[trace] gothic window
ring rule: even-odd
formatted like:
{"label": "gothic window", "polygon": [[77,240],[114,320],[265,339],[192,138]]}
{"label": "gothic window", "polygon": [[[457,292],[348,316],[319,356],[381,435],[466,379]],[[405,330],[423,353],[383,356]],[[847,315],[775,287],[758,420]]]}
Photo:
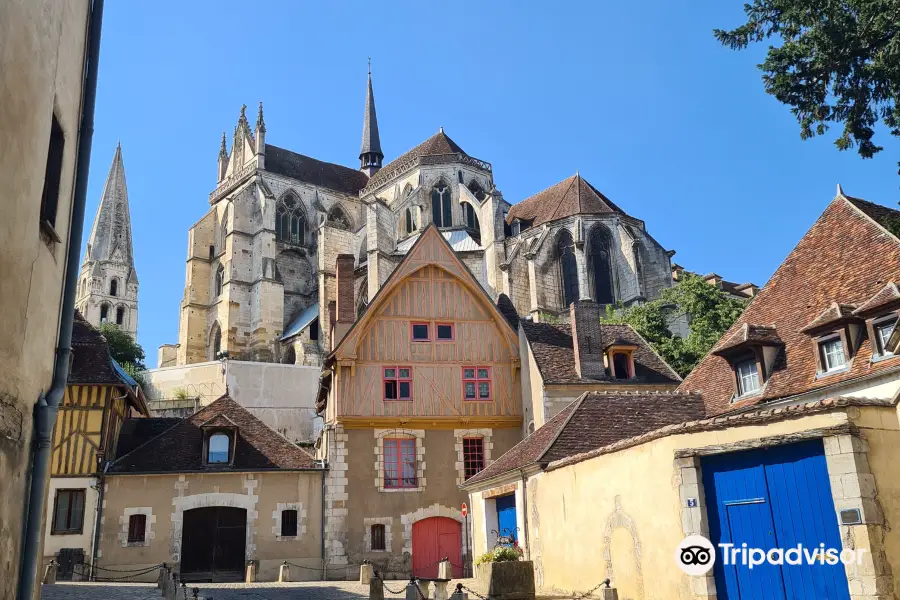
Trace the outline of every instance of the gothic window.
{"label": "gothic window", "polygon": [[594,299],[598,304],[612,304],[614,299],[610,260],[610,241],[607,231],[598,225],[591,232],[589,240],[589,259],[590,271],[593,277]]}
{"label": "gothic window", "polygon": [[225,250],[227,231],[228,221],[228,213],[227,208],[223,215],[220,230],[220,252]]}
{"label": "gothic window", "polygon": [[431,196],[432,200],[432,219],[435,225],[439,227],[449,227],[452,225],[451,210],[451,192],[450,187],[441,179],[432,190]]}
{"label": "gothic window", "polygon": [[125,308],[120,306],[116,311],[116,324],[120,326],[124,324]]}
{"label": "gothic window", "polygon": [[406,233],[409,234],[414,231],[414,221],[411,208],[407,208],[405,214]]}
{"label": "gothic window", "polygon": [[215,297],[219,298],[222,294],[224,281],[224,269],[222,265],[219,265],[215,277]]}
{"label": "gothic window", "polygon": [[402,197],[404,199],[408,197],[410,195],[412,191],[412,187],[410,184],[406,184],[403,190]]}
{"label": "gothic window", "polygon": [[303,245],[305,240],[305,220],[302,205],[295,195],[291,194],[286,194],[278,203],[276,210],[276,241],[286,243],[297,245]]}
{"label": "gothic window", "polygon": [[367,263],[367,237],[363,236],[358,255],[358,266]]}
{"label": "gothic window", "polygon": [[109,295],[114,297],[117,296],[118,280],[114,278],[110,281],[110,284]]}
{"label": "gothic window", "polygon": [[473,206],[466,201],[463,205],[463,210],[466,226],[475,241],[480,243],[480,224],[475,210]]}
{"label": "gothic window", "polygon": [[642,293],[644,292],[644,284],[643,263],[642,254],[641,256],[642,249],[639,242],[635,242],[634,246],[635,266],[636,276],[637,276],[639,288]]}
{"label": "gothic window", "polygon": [[293,345],[289,345],[284,354],[282,362],[284,364],[296,364],[296,352]]}
{"label": "gothic window", "polygon": [[211,337],[211,344],[212,350],[210,360],[216,360],[218,356],[221,351],[221,341],[222,343],[221,329],[218,323],[214,323],[213,330]]}
{"label": "gothic window", "polygon": [[574,251],[574,242],[572,237],[568,230],[563,230],[560,235],[557,242],[557,253],[563,288],[563,302],[566,307],[580,298],[577,270],[577,264]]}
{"label": "gothic window", "polygon": [[477,180],[473,179],[468,185],[467,187],[472,194],[480,201],[484,201],[486,194],[481,186]]}
{"label": "gothic window", "polygon": [[346,230],[350,230],[351,226],[349,218],[346,213],[340,205],[335,205],[329,212],[327,218],[327,223],[334,227]]}
{"label": "gothic window", "polygon": [[108,317],[109,305],[103,303],[100,307],[100,323],[107,323]]}

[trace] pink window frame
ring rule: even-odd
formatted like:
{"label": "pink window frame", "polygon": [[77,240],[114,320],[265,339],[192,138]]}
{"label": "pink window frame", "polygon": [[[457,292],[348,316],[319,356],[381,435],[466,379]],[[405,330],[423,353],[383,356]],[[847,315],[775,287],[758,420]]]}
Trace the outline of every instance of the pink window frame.
{"label": "pink window frame", "polygon": [[[410,322],[410,340],[415,343],[427,342],[431,341],[431,323],[418,321],[416,322]],[[414,336],[414,326],[424,325],[427,329],[427,337],[424,339],[416,339]]]}
{"label": "pink window frame", "polygon": [[[468,402],[483,402],[492,401],[493,397],[492,390],[492,368],[485,366],[463,366],[461,371],[462,377],[462,389],[463,401]],[[470,382],[475,383],[475,388],[476,398],[465,398],[465,383]],[[484,398],[480,397],[478,384],[483,382],[488,382],[488,397]],[[489,372],[487,378],[478,378],[478,369],[485,369]],[[465,378],[465,369],[474,369],[474,378]]]}
{"label": "pink window frame", "polygon": [[[393,402],[397,401],[408,402],[412,400],[412,368],[408,366],[385,366],[382,370],[382,382],[383,401],[388,401]],[[397,385],[397,398],[386,398],[385,385],[387,381],[394,381]],[[409,397],[403,398],[400,394],[400,382],[409,382]],[[395,377],[390,378],[386,376],[386,370],[393,369],[395,370]],[[400,369],[407,369],[409,372],[409,377],[400,377]]]}
{"label": "pink window frame", "polygon": [[[435,331],[435,341],[443,343],[455,341],[455,324],[451,322],[436,322],[434,327]],[[438,326],[449,326],[451,329],[451,337],[448,339],[442,339],[438,337]]]}
{"label": "pink window frame", "polygon": [[[414,458],[417,451],[415,438],[383,438],[383,487],[389,489],[405,489],[418,487],[417,472],[413,476],[413,484],[403,484],[403,443],[406,442],[412,443]],[[397,485],[388,485],[388,448],[389,442],[396,442],[397,453],[396,456],[396,462],[391,462],[397,469]]]}

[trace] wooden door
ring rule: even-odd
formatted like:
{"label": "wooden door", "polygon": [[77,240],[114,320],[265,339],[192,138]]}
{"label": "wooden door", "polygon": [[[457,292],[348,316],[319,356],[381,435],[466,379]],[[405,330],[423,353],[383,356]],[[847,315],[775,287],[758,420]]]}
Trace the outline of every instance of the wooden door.
{"label": "wooden door", "polygon": [[183,518],[181,565],[182,576],[188,581],[242,581],[245,562],[246,527],[246,510],[238,508],[224,507],[210,507],[185,511]]}
{"label": "wooden door", "polygon": [[443,517],[433,517],[413,523],[412,538],[413,573],[415,577],[427,578],[436,578],[438,574],[438,564],[442,558],[448,557],[453,566],[453,577],[462,577],[461,527],[460,523],[452,519]]}

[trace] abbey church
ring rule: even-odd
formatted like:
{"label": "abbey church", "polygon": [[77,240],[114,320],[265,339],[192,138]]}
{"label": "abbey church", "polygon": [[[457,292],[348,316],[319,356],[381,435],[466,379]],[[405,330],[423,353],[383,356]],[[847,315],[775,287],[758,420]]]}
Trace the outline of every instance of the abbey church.
{"label": "abbey church", "polygon": [[[626,213],[578,174],[511,205],[497,188],[490,163],[469,155],[442,130],[384,165],[371,74],[368,79],[358,170],[325,162],[267,143],[262,103],[252,126],[243,106],[229,146],[224,133],[218,159],[218,182],[208,199],[209,210],[190,230],[185,290],[180,310],[178,343],[161,347],[159,367],[207,362],[225,353],[232,359],[318,366],[331,347],[328,338],[333,326],[352,323],[359,317],[427,225],[433,223],[492,299],[506,293],[519,315],[538,320],[543,313],[566,320],[570,303],[578,298],[625,306],[656,298],[662,289],[672,284],[671,254],[647,233],[644,222]],[[353,297],[337,295],[338,256],[352,255]]]}

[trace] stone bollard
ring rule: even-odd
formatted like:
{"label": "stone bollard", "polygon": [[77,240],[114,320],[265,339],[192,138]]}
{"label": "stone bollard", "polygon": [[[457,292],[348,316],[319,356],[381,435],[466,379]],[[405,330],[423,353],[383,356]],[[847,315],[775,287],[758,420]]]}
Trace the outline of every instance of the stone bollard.
{"label": "stone bollard", "polygon": [[420,594],[421,594],[420,598],[430,598],[430,582],[417,579],[416,583],[419,589]]}
{"label": "stone bollard", "polygon": [[51,559],[50,563],[48,564],[44,574],[43,583],[46,584],[54,584],[56,583],[58,564],[54,559]]}
{"label": "stone bollard", "polygon": [[164,583],[164,579],[167,575],[167,567],[166,563],[162,563],[161,568],[160,566],[157,582],[157,589],[163,589]]}
{"label": "stone bollard", "polygon": [[449,600],[447,588],[449,581],[447,580],[434,580],[434,589],[433,600]]}
{"label": "stone bollard", "polygon": [[458,583],[454,592],[450,597],[450,600],[468,600],[468,595],[462,589],[462,583]]}
{"label": "stone bollard", "polygon": [[406,587],[405,596],[405,600],[420,600],[419,593],[418,585],[416,581],[415,577],[411,577]]}
{"label": "stone bollard", "polygon": [[448,558],[443,558],[438,565],[438,579],[452,579],[452,565]]}
{"label": "stone bollard", "polygon": [[368,585],[370,582],[374,572],[374,568],[372,564],[368,563],[368,561],[364,561],[362,565],[360,566],[359,583],[363,585]]}
{"label": "stone bollard", "polygon": [[175,600],[178,587],[178,577],[179,577],[177,572],[172,572],[168,584],[167,588],[165,591],[165,600]]}
{"label": "stone bollard", "polygon": [[255,583],[257,580],[257,573],[258,569],[257,565],[257,561],[251,560],[247,561],[247,565],[245,583]]}
{"label": "stone bollard", "polygon": [[618,600],[617,590],[614,588],[608,587],[610,588],[603,588],[599,591],[601,591],[600,600]]}
{"label": "stone bollard", "polygon": [[290,582],[290,572],[288,563],[285,561],[280,565],[279,572],[278,581],[279,583]]}
{"label": "stone bollard", "polygon": [[370,578],[369,583],[369,600],[384,600],[384,590],[382,580],[377,572],[373,572],[373,574]]}

